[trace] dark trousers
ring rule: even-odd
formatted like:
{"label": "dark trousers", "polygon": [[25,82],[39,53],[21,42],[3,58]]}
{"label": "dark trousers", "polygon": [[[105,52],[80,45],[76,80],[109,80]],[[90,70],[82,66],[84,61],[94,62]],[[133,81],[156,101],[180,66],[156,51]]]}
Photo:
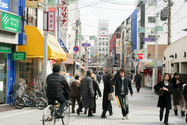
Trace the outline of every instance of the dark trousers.
{"label": "dark trousers", "polygon": [[[82,108],[82,100],[79,105],[79,108],[76,110],[79,112],[81,112]],[[94,109],[90,108],[89,107],[88,116],[91,116],[93,112],[93,110]]]}
{"label": "dark trousers", "polygon": [[93,114],[93,110],[94,109],[90,108],[89,107],[88,116],[92,116]]}
{"label": "dark trousers", "polygon": [[[103,109],[102,116],[105,117],[107,111],[105,109],[104,111]],[[109,112],[110,115],[114,114],[113,113],[112,108]]]}
{"label": "dark trousers", "polygon": [[[168,123],[169,111],[169,109],[166,109],[164,121],[164,123]],[[160,117],[162,120],[163,116],[164,108],[162,106],[160,109]]]}
{"label": "dark trousers", "polygon": [[72,112],[75,112],[74,107],[75,109],[75,101],[77,100],[79,106],[80,102],[80,96],[75,97],[71,96],[72,104]]}
{"label": "dark trousers", "polygon": [[66,105],[66,100],[63,94],[62,93],[59,97],[51,98],[48,99],[48,103],[53,105],[55,102],[56,99],[60,104],[60,107],[58,111],[58,112],[62,114],[64,109]]}
{"label": "dark trousers", "polygon": [[119,97],[118,95],[119,101],[121,106],[122,114],[124,117],[129,113],[129,108],[128,99],[128,95],[124,95],[122,96],[121,94]]}
{"label": "dark trousers", "polygon": [[141,87],[141,84],[136,84],[137,92],[139,92]]}

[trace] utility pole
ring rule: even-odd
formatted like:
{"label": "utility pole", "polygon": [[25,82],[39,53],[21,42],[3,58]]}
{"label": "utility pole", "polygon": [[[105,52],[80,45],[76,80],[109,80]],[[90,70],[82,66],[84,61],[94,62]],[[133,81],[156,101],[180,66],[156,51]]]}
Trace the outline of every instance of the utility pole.
{"label": "utility pole", "polygon": [[168,0],[169,13],[168,22],[168,47],[171,43],[171,0]]}
{"label": "utility pole", "polygon": [[[44,55],[43,69],[43,92],[46,99],[46,94],[45,90],[46,84],[47,70],[47,60],[48,54],[47,41],[48,35],[47,31],[44,31],[44,52],[43,57]],[[48,0],[44,0],[44,13],[48,11]],[[44,20],[44,26],[47,26],[47,20]]]}
{"label": "utility pole", "polygon": [[82,42],[80,38],[79,41],[79,65],[80,63],[79,68],[80,76],[81,74],[81,56],[82,44],[81,46]]}
{"label": "utility pole", "polygon": [[156,37],[155,44],[155,84],[154,83],[153,81],[152,90],[154,90],[154,84],[155,86],[156,85],[158,80],[157,81],[158,76],[158,72],[157,63],[157,57],[158,43],[157,45],[158,37],[158,33],[157,28],[158,22],[158,18],[159,12],[156,16],[156,29],[155,27],[156,32],[156,36],[155,39]]}

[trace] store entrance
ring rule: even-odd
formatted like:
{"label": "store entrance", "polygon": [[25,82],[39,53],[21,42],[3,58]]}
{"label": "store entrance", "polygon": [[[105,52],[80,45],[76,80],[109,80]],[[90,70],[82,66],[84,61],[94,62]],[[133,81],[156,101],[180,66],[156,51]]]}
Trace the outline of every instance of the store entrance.
{"label": "store entrance", "polygon": [[4,54],[0,53],[0,104],[2,104],[6,103],[6,93],[7,79],[7,54]]}

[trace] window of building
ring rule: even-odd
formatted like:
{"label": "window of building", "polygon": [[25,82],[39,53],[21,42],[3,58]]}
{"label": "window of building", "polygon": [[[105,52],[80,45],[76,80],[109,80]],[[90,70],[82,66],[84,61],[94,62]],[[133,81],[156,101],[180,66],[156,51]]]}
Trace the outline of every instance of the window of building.
{"label": "window of building", "polygon": [[155,23],[156,21],[156,17],[148,17],[148,22],[151,23]]}
{"label": "window of building", "polygon": [[104,38],[101,40],[105,40],[105,38]]}
{"label": "window of building", "polygon": [[105,44],[104,42],[103,45]]}
{"label": "window of building", "polygon": [[108,43],[106,43],[106,46],[108,46]]}
{"label": "window of building", "polygon": [[98,39],[101,40],[101,38]]}
{"label": "window of building", "polygon": [[154,38],[155,40],[155,35],[148,35],[148,38]]}

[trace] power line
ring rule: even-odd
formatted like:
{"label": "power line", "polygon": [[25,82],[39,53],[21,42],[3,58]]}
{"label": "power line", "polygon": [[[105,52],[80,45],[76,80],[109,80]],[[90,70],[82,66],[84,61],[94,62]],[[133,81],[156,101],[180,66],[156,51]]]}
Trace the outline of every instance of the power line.
{"label": "power line", "polygon": [[[101,0],[100,1],[112,4],[123,5],[134,5],[136,3],[132,2],[125,2],[121,3],[123,2],[113,2]],[[124,3],[125,3],[126,4],[122,4]]]}
{"label": "power line", "polygon": [[186,3],[186,1],[179,9],[171,18],[175,16],[184,6]]}
{"label": "power line", "polygon": [[84,8],[98,4],[103,3],[104,2],[98,2],[100,3],[96,3],[88,5],[81,7],[69,10],[70,11],[76,10]]}

